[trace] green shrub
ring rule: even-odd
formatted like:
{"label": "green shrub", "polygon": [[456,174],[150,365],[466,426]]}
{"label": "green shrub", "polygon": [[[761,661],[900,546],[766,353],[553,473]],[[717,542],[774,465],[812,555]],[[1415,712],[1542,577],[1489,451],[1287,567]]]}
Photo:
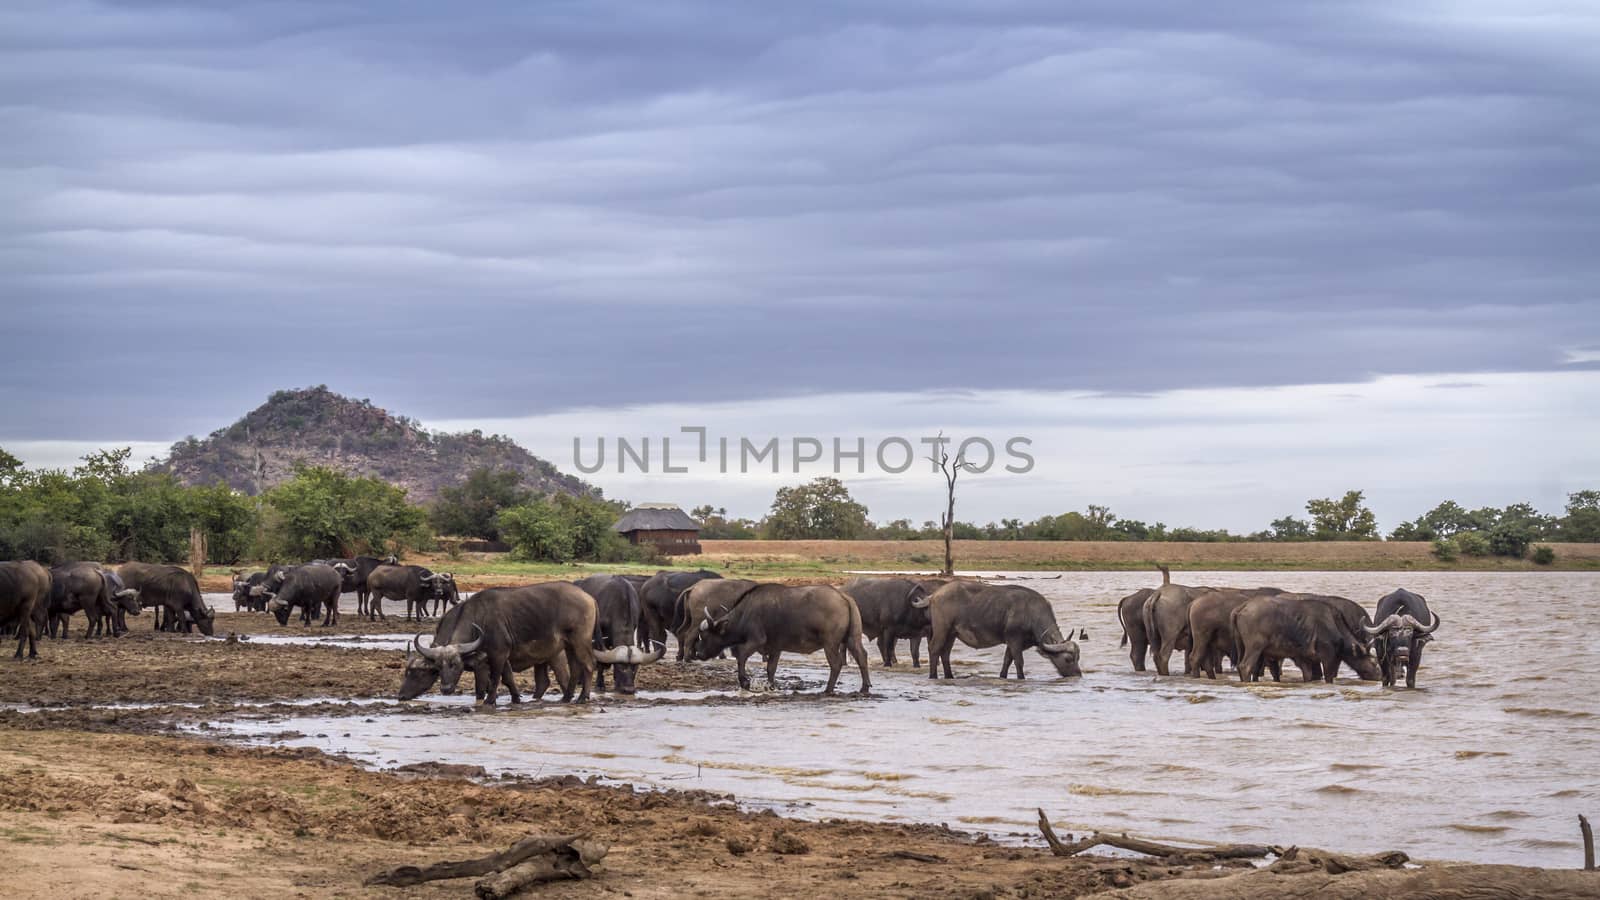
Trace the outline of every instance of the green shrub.
{"label": "green shrub", "polygon": [[1555,551],[1549,546],[1542,545],[1534,548],[1531,559],[1535,564],[1542,565],[1550,565],[1555,561],[1556,555]]}
{"label": "green shrub", "polygon": [[1459,533],[1453,539],[1460,552],[1465,555],[1475,557],[1484,557],[1489,555],[1492,551],[1490,540],[1481,532],[1472,531]]}
{"label": "green shrub", "polygon": [[1491,529],[1488,538],[1490,549],[1495,555],[1516,558],[1525,556],[1533,539],[1533,531],[1523,522],[1502,522]]}
{"label": "green shrub", "polygon": [[1459,555],[1459,549],[1453,540],[1441,538],[1434,540],[1432,552],[1435,557],[1442,561],[1449,562],[1455,561]]}

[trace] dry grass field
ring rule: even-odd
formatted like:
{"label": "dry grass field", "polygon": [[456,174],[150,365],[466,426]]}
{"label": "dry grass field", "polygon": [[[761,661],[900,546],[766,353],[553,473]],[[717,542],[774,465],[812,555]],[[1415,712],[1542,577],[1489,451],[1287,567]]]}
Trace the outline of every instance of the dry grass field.
{"label": "dry grass field", "polygon": [[[1048,569],[1079,570],[1152,568],[1158,562],[1175,567],[1242,570],[1296,569],[1301,570],[1532,570],[1538,568],[1531,561],[1492,557],[1464,557],[1449,563],[1436,559],[1428,542],[1187,543],[1158,542],[955,541],[954,552],[958,570]],[[943,544],[938,541],[701,541],[705,553],[697,559],[741,569],[766,563],[774,565],[820,563],[825,567],[903,569],[937,569],[943,561]],[[1555,569],[1600,569],[1600,544],[1552,544],[1556,552]]]}

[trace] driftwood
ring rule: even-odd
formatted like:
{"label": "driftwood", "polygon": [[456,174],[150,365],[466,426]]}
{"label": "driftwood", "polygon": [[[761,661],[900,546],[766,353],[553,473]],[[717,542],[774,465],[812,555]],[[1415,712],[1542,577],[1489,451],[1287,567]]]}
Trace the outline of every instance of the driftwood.
{"label": "driftwood", "polygon": [[1399,869],[1410,861],[1408,855],[1398,850],[1364,856],[1354,856],[1313,849],[1292,846],[1288,848],[1275,847],[1269,848],[1278,858],[1268,869],[1283,874],[1311,872],[1321,872],[1331,875],[1375,869]]}
{"label": "driftwood", "polygon": [[[590,841],[579,835],[554,836],[530,835],[503,851],[474,859],[436,863],[425,867],[401,866],[373,875],[365,881],[366,885],[410,886],[436,880],[484,876],[494,876],[480,881],[476,887],[479,897],[504,897],[535,881],[587,877],[591,874],[589,867],[599,862],[609,850],[608,845]],[[497,881],[513,871],[519,873],[505,882]],[[494,886],[486,888],[486,883],[494,881]]]}
{"label": "driftwood", "polygon": [[1261,858],[1271,854],[1271,848],[1259,845],[1223,845],[1211,847],[1178,847],[1131,837],[1125,834],[1117,835],[1096,832],[1085,838],[1069,843],[1060,840],[1043,810],[1038,809],[1039,828],[1054,856],[1071,857],[1098,846],[1107,846],[1156,857],[1197,861],[1210,860]]}
{"label": "driftwood", "polygon": [[1578,819],[1584,847],[1584,871],[1594,871],[1596,867],[1593,832],[1590,823],[1584,815],[1579,814]]}

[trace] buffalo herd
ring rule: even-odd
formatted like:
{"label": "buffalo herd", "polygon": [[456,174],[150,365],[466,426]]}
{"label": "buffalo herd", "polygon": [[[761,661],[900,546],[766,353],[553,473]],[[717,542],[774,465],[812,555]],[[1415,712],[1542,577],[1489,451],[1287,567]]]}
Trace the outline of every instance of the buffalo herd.
{"label": "buffalo herd", "polygon": [[[356,593],[358,617],[385,621],[384,600],[402,604],[404,620],[438,619],[431,637],[419,632],[408,646],[400,696],[410,700],[435,686],[450,695],[470,668],[477,700],[494,705],[502,685],[520,703],[515,673],[533,668],[536,700],[555,681],[564,701],[586,701],[592,688],[633,694],[639,668],[664,658],[671,633],[680,662],[732,656],[741,688],[750,689],[749,658],[761,655],[769,688],[775,683],[780,655],[824,653],[830,670],[824,693],[834,693],[843,668],[853,660],[863,695],[872,688],[865,642],[874,640],[883,666],[896,666],[898,641],[907,640],[913,668],[921,667],[920,648],[926,638],[928,678],[953,678],[950,655],[957,640],[972,648],[1004,647],[999,677],[1024,679],[1026,650],[1034,650],[1061,677],[1081,676],[1079,644],[1059,625],[1049,599],[1021,584],[917,576],[856,578],[840,586],[775,584],[723,577],[708,570],[589,576],[580,580],[481,590],[462,600],[453,575],[370,555],[272,568],[233,579],[235,611],[269,612],[284,626],[297,611],[300,624],[337,625],[341,595]],[[1423,652],[1441,623],[1420,595],[1401,589],[1380,599],[1373,614],[1349,598],[1264,587],[1191,586],[1174,583],[1164,566],[1161,583],[1123,598],[1116,611],[1135,671],[1170,675],[1173,653],[1183,651],[1183,675],[1215,679],[1228,663],[1242,681],[1281,680],[1284,660],[1295,662],[1304,679],[1332,682],[1343,665],[1359,678],[1414,687]],[[213,635],[215,617],[191,572],[180,567],[132,562],[113,567],[81,562],[49,569],[27,561],[0,563],[0,628],[17,637],[16,657],[36,657],[40,635],[65,637],[73,614],[85,613],[85,636],[126,632],[126,617],[153,607],[156,629]]]}
{"label": "buffalo herd", "polygon": [[1374,616],[1353,600],[1331,595],[1287,591],[1270,587],[1247,588],[1179,585],[1171,581],[1170,572],[1162,566],[1162,585],[1125,596],[1118,605],[1118,616],[1134,670],[1145,672],[1147,653],[1158,675],[1167,676],[1173,652],[1184,650],[1184,675],[1216,678],[1225,659],[1231,662],[1241,681],[1259,681],[1269,670],[1275,681],[1282,681],[1282,661],[1293,661],[1306,681],[1321,679],[1332,684],[1341,666],[1348,666],[1359,678],[1394,685],[1402,669],[1408,687],[1414,687],[1424,648],[1441,623],[1420,595],[1400,588],[1378,600]]}

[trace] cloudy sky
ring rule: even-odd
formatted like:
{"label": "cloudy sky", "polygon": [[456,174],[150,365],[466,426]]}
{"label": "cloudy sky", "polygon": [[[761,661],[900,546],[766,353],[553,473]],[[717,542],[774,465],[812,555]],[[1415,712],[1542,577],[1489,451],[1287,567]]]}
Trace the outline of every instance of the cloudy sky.
{"label": "cloudy sky", "polygon": [[[439,426],[506,430],[569,469],[573,436],[661,434],[694,423],[728,435],[1028,434],[1035,438],[1036,472],[974,485],[971,517],[1034,516],[1103,501],[1141,518],[1251,529],[1316,495],[1365,486],[1386,526],[1436,497],[1559,507],[1563,491],[1600,485],[1595,423],[1600,393],[1600,8],[1590,0],[1473,0],[1283,4],[1135,2],[497,3],[99,3],[11,0],[0,9],[0,293],[7,316],[0,379],[0,443],[36,463],[57,463],[94,444],[150,449],[226,424],[279,388],[321,383]],[[757,516],[771,487],[752,479],[627,476],[596,474],[612,495],[722,504]],[[925,472],[858,479],[875,517],[933,518]]]}

